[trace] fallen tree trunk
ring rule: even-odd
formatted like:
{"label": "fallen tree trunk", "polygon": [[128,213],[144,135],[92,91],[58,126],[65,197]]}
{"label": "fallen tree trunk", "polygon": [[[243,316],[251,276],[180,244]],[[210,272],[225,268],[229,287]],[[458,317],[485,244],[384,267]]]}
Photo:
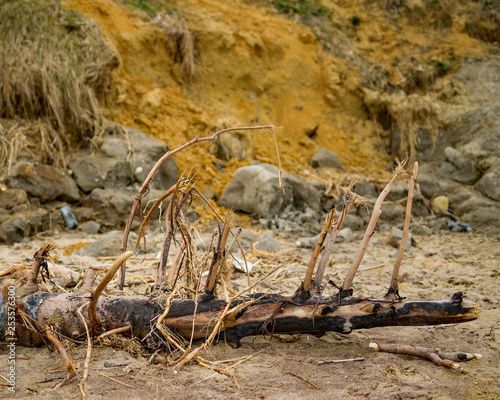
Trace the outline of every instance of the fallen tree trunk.
{"label": "fallen tree trunk", "polygon": [[[233,301],[227,313],[222,314],[228,304],[224,301],[215,299],[197,303],[193,300],[173,300],[167,315],[163,320],[163,325],[174,336],[179,335],[188,340],[209,337],[218,319],[223,318],[218,337],[234,347],[238,346],[242,338],[253,335],[277,333],[306,333],[321,335],[328,331],[349,333],[353,330],[385,326],[403,326],[436,325],[471,321],[478,318],[479,314],[476,304],[463,299],[462,292],[457,292],[449,300],[437,301],[393,301],[347,297],[339,302],[338,298],[314,297],[298,302],[291,298],[278,295],[258,295]],[[89,300],[89,294],[65,294],[37,292],[16,300],[16,321],[15,338],[17,343],[27,346],[37,346],[44,343],[43,325],[53,326],[60,334],[74,339],[85,338],[86,331],[81,318],[76,311]],[[158,348],[161,336],[154,327],[165,308],[165,299],[152,299],[140,296],[125,297],[121,296],[102,296],[97,307],[97,316],[102,323],[101,330],[105,331],[130,325],[129,334],[142,340],[148,348]],[[4,338],[7,333],[6,301],[2,296],[0,300],[0,337]],[[86,315],[87,324],[91,323]]]}

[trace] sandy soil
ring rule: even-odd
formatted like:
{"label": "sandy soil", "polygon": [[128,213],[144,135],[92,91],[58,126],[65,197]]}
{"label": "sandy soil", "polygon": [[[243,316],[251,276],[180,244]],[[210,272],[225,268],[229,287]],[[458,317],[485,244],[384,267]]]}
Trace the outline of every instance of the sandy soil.
{"label": "sandy soil", "polygon": [[[149,354],[142,353],[137,346],[130,346],[127,352],[95,343],[86,390],[90,399],[182,399],[186,398],[221,399],[286,399],[290,398],[311,399],[341,398],[398,399],[420,398],[445,399],[491,399],[500,397],[499,375],[500,323],[500,289],[498,262],[500,251],[499,240],[475,234],[456,234],[416,236],[418,244],[407,253],[403,261],[400,290],[403,295],[416,300],[437,300],[447,298],[457,291],[463,291],[466,297],[479,305],[482,317],[470,323],[432,327],[401,327],[379,328],[354,332],[349,335],[329,333],[320,338],[304,335],[245,338],[239,349],[232,349],[224,343],[214,344],[202,357],[221,361],[220,366],[233,365],[222,361],[255,354],[252,358],[229,370],[235,377],[231,378],[192,363],[177,371],[167,366],[148,363]],[[17,398],[81,398],[77,379],[61,389],[51,390],[66,375],[57,353],[46,348],[29,348],[17,347]],[[261,260],[252,272],[252,281],[279,265],[284,265],[259,290],[293,292],[299,283],[310,255],[310,250],[296,249],[293,238],[281,241],[281,250],[271,255],[250,252],[247,257],[253,261]],[[31,256],[42,242],[52,240],[61,247],[55,252],[59,263],[81,272],[90,265],[105,265],[111,261],[80,257],[72,251],[97,237],[84,238],[76,232],[17,245],[0,247],[0,256],[3,265],[19,262]],[[394,249],[384,243],[385,234],[376,233],[354,284],[355,294],[382,296],[388,283],[394,258],[390,254]],[[466,362],[460,371],[438,367],[428,361],[407,356],[373,352],[368,346],[370,341],[401,343],[441,348],[446,351],[463,351],[483,354],[483,360]],[[127,287],[127,292],[144,294],[152,281],[154,258],[149,254],[144,261],[137,259],[130,262],[128,280],[142,283]],[[333,265],[327,275],[338,283],[349,266],[359,241],[340,244]],[[65,342],[81,375],[87,346]],[[363,362],[333,364],[317,364],[322,360],[341,359],[363,357]],[[0,358],[0,375],[6,376],[7,358],[3,343]],[[232,279],[240,287],[246,284],[246,276],[235,272]],[[7,397],[6,387],[1,386],[0,397]],[[295,375],[310,381],[315,387]]]}

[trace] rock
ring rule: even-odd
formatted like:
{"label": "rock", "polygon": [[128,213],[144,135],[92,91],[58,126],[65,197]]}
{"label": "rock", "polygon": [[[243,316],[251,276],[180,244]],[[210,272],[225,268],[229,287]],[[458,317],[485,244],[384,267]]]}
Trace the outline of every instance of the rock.
{"label": "rock", "polygon": [[[356,231],[361,230],[364,226],[365,225],[362,218],[360,216],[352,214],[348,214],[345,218],[343,223],[342,226],[346,228],[350,228],[354,231]],[[337,214],[337,218],[338,218],[340,214],[338,211]]]}
{"label": "rock", "polygon": [[491,172],[488,172],[476,183],[474,187],[479,191],[490,198],[500,202],[500,173],[495,171]]}
{"label": "rock", "polygon": [[[403,234],[403,231],[397,227],[393,227],[390,232],[386,239],[386,243],[387,243],[392,246],[399,249],[401,242]],[[412,245],[413,240],[410,233],[409,232],[406,242],[405,246],[405,250],[408,250]]]}
{"label": "rock", "polygon": [[280,246],[279,241],[273,237],[271,233],[270,232],[266,232],[259,240],[256,246],[257,249],[265,252],[270,253],[274,251],[275,250],[279,250]]}
{"label": "rock", "polygon": [[[246,250],[251,249],[253,244],[258,241],[258,234],[257,232],[247,228],[243,228],[239,236],[238,235],[238,240],[243,248],[244,249]],[[233,248],[234,251],[237,248]]]}
{"label": "rock", "polygon": [[27,204],[27,193],[22,189],[10,189],[3,185],[0,185],[0,207],[9,210],[18,205]]}
{"label": "rock", "polygon": [[383,204],[381,208],[383,213],[380,216],[380,220],[383,221],[395,223],[404,221],[405,215],[405,209],[399,205],[393,204]]}
{"label": "rock", "polygon": [[[101,212],[106,221],[113,225],[121,226],[125,225],[133,203],[137,194],[137,190],[132,188],[112,188],[102,189],[96,188],[83,201],[84,206],[92,208],[97,211]],[[142,201],[143,208],[150,200],[158,198],[164,192],[156,190],[151,190]],[[163,203],[163,210],[166,209],[168,198]],[[158,210],[153,215],[153,219],[160,215]]]}
{"label": "rock", "polygon": [[78,202],[80,199],[80,194],[77,185],[73,179],[65,174],[62,170],[45,164],[34,164],[26,162],[19,162],[13,166],[9,175],[6,180],[7,185],[12,188],[24,189],[29,195],[40,198],[41,201],[45,202],[57,199],[70,202]]}
{"label": "rock", "polygon": [[448,210],[449,204],[449,200],[447,196],[441,195],[440,196],[436,196],[431,202],[431,207],[434,213],[438,214],[442,212],[447,212]]}
{"label": "rock", "polygon": [[31,209],[27,211],[26,218],[26,222],[28,226],[30,234],[35,234],[39,232],[45,231],[50,229],[51,225],[51,221],[50,214],[46,209],[40,208],[34,208],[36,209]]}
{"label": "rock", "polygon": [[[132,148],[132,155],[130,159],[130,165],[137,181],[142,184],[150,172],[153,167],[160,158],[170,150],[166,143],[147,135],[138,129],[128,127],[124,127],[130,141]],[[178,168],[171,156],[160,166],[154,176],[151,187],[162,190],[166,190],[175,184],[178,178]]]}
{"label": "rock", "polygon": [[19,215],[15,215],[9,217],[3,221],[0,225],[0,242],[11,244],[21,242],[27,234],[27,227],[26,220],[23,216]]}
{"label": "rock", "polygon": [[337,239],[337,242],[341,243],[342,242],[351,242],[355,240],[354,235],[351,229],[352,228],[344,228],[339,231]]}
{"label": "rock", "polygon": [[253,147],[252,134],[248,132],[230,132],[224,133],[219,136],[216,141],[216,150],[215,154],[217,158],[227,162],[234,158],[240,161],[250,159],[253,155]]}
{"label": "rock", "polygon": [[[120,252],[123,235],[123,231],[111,231],[99,239],[77,251],[76,254],[83,256],[100,257],[107,257],[118,256]],[[140,247],[135,249],[135,244],[137,239],[137,235],[130,231],[128,242],[128,248],[136,253],[143,253]]]}
{"label": "rock", "polygon": [[78,160],[76,162],[70,163],[70,167],[72,170],[74,179],[78,185],[83,191],[87,193],[91,191],[96,188],[105,188],[104,178],[105,174],[100,170],[98,161],[96,162],[96,156],[88,156],[90,157],[85,157]]}
{"label": "rock", "polygon": [[288,205],[293,209],[304,210],[307,206],[315,211],[319,210],[320,201],[318,193],[314,186],[303,181],[297,175],[284,172],[282,177],[285,190],[285,195],[279,186],[278,169],[275,165],[265,164],[258,164],[240,168],[236,171],[233,179],[224,192],[219,201],[219,205],[265,218],[270,218],[280,214]]}
{"label": "rock", "polygon": [[314,168],[334,168],[339,170],[344,171],[344,168],[337,154],[325,148],[322,148],[311,157],[309,164]]}
{"label": "rock", "polygon": [[127,145],[121,139],[115,138],[109,138],[104,140],[100,147],[100,149],[106,156],[118,159],[125,160],[128,154],[129,150]]}
{"label": "rock", "polygon": [[378,193],[376,188],[374,184],[365,180],[357,183],[354,185],[353,190],[355,193],[365,198],[370,199],[372,200],[377,198],[378,197]]}
{"label": "rock", "polygon": [[487,207],[475,208],[466,213],[461,216],[461,220],[465,223],[470,224],[474,228],[478,228],[491,234],[496,234],[500,233],[500,207],[496,206],[491,207]]}
{"label": "rock", "polygon": [[84,232],[88,234],[96,234],[99,232],[101,225],[98,223],[94,221],[88,221],[79,225],[79,229]]}
{"label": "rock", "polygon": [[49,262],[48,267],[50,274],[50,278],[52,282],[59,286],[65,288],[74,286],[79,282],[80,278],[80,274],[79,273],[61,265],[54,264]]}
{"label": "rock", "polygon": [[444,151],[449,162],[443,162],[439,171],[440,175],[446,178],[451,179],[464,184],[473,184],[478,181],[480,175],[478,170],[473,165],[470,160],[466,155],[451,147],[446,147]]}

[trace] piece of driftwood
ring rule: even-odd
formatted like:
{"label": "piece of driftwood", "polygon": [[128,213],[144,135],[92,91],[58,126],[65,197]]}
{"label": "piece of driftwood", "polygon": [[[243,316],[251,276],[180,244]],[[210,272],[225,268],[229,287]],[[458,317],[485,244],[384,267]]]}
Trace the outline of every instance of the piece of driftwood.
{"label": "piece of driftwood", "polygon": [[[209,251],[199,267],[193,266],[191,228],[187,228],[183,215],[182,208],[188,197],[197,193],[192,187],[176,185],[166,217],[169,228],[166,233],[165,248],[170,245],[175,230],[179,231],[182,237],[177,256],[167,276],[166,250],[158,267],[152,296],[107,296],[101,294],[119,269],[119,287],[124,284],[125,260],[133,254],[121,249],[122,254],[104,276],[94,291],[90,293],[93,277],[89,276],[82,288],[89,292],[61,293],[41,292],[38,285],[39,271],[47,269],[47,259],[54,245],[46,244],[35,254],[33,267],[27,283],[15,289],[3,285],[0,300],[0,340],[13,335],[17,344],[29,346],[38,346],[48,342],[57,343],[57,335],[88,342],[88,359],[90,359],[91,340],[103,333],[119,329],[123,335],[138,338],[150,350],[172,349],[183,353],[176,361],[175,369],[191,360],[230,376],[228,371],[215,366],[200,357],[199,353],[216,339],[224,340],[233,347],[238,347],[242,338],[255,335],[307,333],[320,336],[330,331],[348,334],[354,330],[386,326],[410,326],[447,324],[471,321],[479,317],[477,305],[464,299],[460,291],[447,300],[437,301],[404,301],[397,291],[397,279],[401,257],[398,257],[391,282],[392,292],[382,299],[354,297],[351,286],[381,212],[382,201],[390,190],[396,178],[392,178],[375,204],[373,215],[349,273],[337,292],[332,297],[321,297],[323,285],[322,278],[336,234],[344,218],[352,206],[355,196],[346,193],[343,211],[335,223],[333,211],[327,218],[304,279],[294,295],[288,297],[276,294],[254,294],[243,297],[257,282],[230,298],[225,294],[226,300],[216,298],[215,289],[217,285],[224,287],[223,271],[225,262],[238,236],[231,231],[231,212],[227,214],[224,225],[215,231],[210,249],[214,253],[210,261]],[[124,235],[125,244],[131,221],[143,193],[159,164],[170,152],[162,158],[152,170],[137,197],[131,212]],[[182,285],[176,283],[182,269],[194,294],[189,298],[180,298],[178,291]],[[317,269],[316,263],[329,231],[330,237]],[[191,345],[194,339],[205,339],[204,343],[192,350]],[[208,269],[205,285],[201,285],[205,265]],[[395,176],[403,174],[403,164],[396,169]],[[408,203],[407,221],[411,212],[411,202]],[[412,180],[416,177],[417,165],[415,165]],[[143,223],[143,228],[147,225],[148,216]],[[231,244],[226,245],[232,234]]]}
{"label": "piece of driftwood", "polygon": [[368,345],[376,351],[415,356],[427,359],[431,361],[438,366],[442,366],[454,369],[459,369],[461,365],[457,363],[470,360],[483,358],[481,354],[460,352],[458,353],[443,353],[440,349],[409,345],[387,343],[373,342]]}
{"label": "piece of driftwood", "polygon": [[[233,301],[223,320],[218,336],[236,348],[242,338],[254,335],[278,333],[307,333],[320,336],[329,331],[349,334],[352,330],[386,326],[412,326],[445,324],[471,321],[478,318],[478,310],[475,304],[464,299],[459,291],[448,300],[438,301],[418,301],[396,302],[375,299],[345,298],[338,303],[338,298],[312,297],[300,303],[290,298],[277,295],[258,295]],[[86,335],[85,327],[76,311],[89,300],[89,294],[50,293],[36,292],[16,301],[17,315],[16,333],[17,343],[27,346],[39,346],[46,342],[42,327],[56,325],[60,334],[75,339],[84,339]],[[140,296],[101,296],[96,311],[102,330],[106,331],[130,325],[130,329],[122,334],[140,338],[149,348],[157,348],[162,341],[162,336],[154,326],[156,320],[162,313],[165,307],[165,299],[150,299]],[[179,335],[187,340],[205,338],[211,334],[220,314],[227,306],[226,301],[215,299],[199,303],[193,300],[173,300],[167,315],[161,322],[173,336]],[[5,301],[2,297],[0,301],[0,320],[5,319]],[[28,328],[24,322],[27,318],[34,329]],[[2,339],[5,332],[0,330]]]}

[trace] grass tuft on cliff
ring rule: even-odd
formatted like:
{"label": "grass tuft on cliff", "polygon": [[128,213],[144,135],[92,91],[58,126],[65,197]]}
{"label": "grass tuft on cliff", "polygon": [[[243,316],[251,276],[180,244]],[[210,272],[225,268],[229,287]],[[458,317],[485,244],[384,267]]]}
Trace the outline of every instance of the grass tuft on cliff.
{"label": "grass tuft on cliff", "polygon": [[[86,138],[91,138],[100,127],[102,120],[101,103],[105,101],[111,80],[111,71],[117,64],[117,60],[105,45],[96,26],[75,12],[62,10],[60,0],[5,0],[0,5],[0,66],[0,118],[22,120],[46,126],[45,132],[50,132],[52,147],[60,149],[81,143]],[[3,137],[4,142],[10,138]]]}

